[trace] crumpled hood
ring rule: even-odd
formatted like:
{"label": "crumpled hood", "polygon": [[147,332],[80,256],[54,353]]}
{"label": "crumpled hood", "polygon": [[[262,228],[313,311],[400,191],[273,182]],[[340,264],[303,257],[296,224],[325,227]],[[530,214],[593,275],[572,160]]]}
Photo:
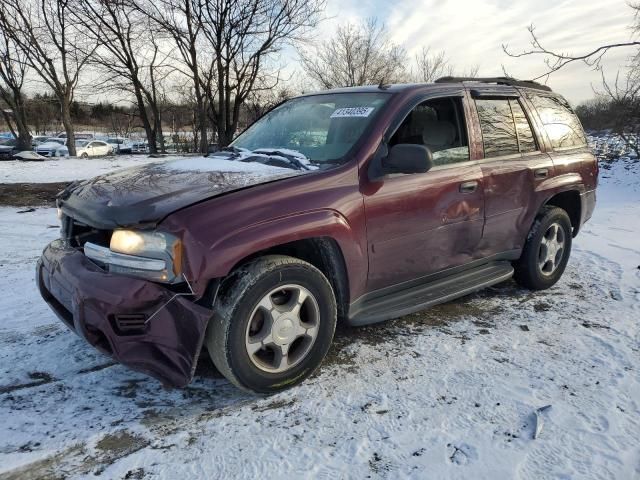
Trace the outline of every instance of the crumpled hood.
{"label": "crumpled hood", "polygon": [[148,164],[113,172],[70,185],[58,195],[58,204],[67,215],[96,228],[108,229],[143,224],[155,224],[174,211],[212,197],[251,186],[302,174],[306,171],[268,166],[261,163],[230,160],[223,156],[206,157],[188,157]]}

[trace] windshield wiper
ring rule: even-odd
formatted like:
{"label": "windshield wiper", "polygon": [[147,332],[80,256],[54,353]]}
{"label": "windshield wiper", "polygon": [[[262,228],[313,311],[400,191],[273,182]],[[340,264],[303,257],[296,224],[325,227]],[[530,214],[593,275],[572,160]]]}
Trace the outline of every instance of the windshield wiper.
{"label": "windshield wiper", "polygon": [[218,152],[229,152],[233,154],[232,158],[236,158],[242,154],[244,150],[234,146],[229,145],[231,146],[227,146],[220,149],[216,152],[214,154]]}
{"label": "windshield wiper", "polygon": [[[273,157],[275,156],[283,158],[288,161],[299,170],[311,170],[311,167],[301,160],[299,156],[293,155],[289,152],[277,149],[264,148],[266,149],[257,149],[253,151],[253,153],[262,154]],[[306,161],[310,161],[305,157],[304,157]]]}

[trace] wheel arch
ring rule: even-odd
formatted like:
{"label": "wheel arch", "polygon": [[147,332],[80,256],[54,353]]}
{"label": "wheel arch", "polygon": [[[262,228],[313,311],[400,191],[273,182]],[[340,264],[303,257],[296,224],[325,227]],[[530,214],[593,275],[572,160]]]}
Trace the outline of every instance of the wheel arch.
{"label": "wheel arch", "polygon": [[566,190],[555,194],[546,200],[541,207],[541,209],[548,206],[559,207],[566,211],[571,221],[573,231],[571,236],[575,237],[580,229],[581,213],[581,200],[580,191],[572,189],[570,190]]}
{"label": "wheel arch", "polygon": [[319,269],[329,281],[334,291],[338,308],[338,315],[340,319],[346,318],[349,302],[348,274],[343,253],[337,241],[330,237],[312,237],[276,245],[249,255],[237,262],[232,271],[255,258],[267,255],[284,255],[293,257],[307,262]]}
{"label": "wheel arch", "polygon": [[231,285],[225,279],[233,279],[233,272],[237,270],[243,265],[257,258],[269,255],[284,255],[296,258],[307,262],[320,270],[328,280],[333,288],[337,303],[339,320],[346,319],[350,299],[348,271],[342,249],[335,239],[327,236],[319,236],[306,238],[278,244],[251,253],[236,261],[226,277],[217,280],[220,286],[219,294]]}

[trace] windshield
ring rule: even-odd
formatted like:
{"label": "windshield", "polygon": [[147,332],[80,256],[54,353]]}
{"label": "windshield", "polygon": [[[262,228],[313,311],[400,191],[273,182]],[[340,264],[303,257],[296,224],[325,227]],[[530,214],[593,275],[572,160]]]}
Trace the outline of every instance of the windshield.
{"label": "windshield", "polygon": [[86,146],[88,143],[88,141],[83,140],[80,140],[76,141],[76,146],[81,148]]}
{"label": "windshield", "polygon": [[238,137],[231,145],[239,149],[286,152],[291,151],[298,152],[315,163],[338,163],[347,153],[360,137],[365,129],[391,95],[380,91],[373,93],[350,93],[328,94],[297,98],[287,102],[268,113]]}

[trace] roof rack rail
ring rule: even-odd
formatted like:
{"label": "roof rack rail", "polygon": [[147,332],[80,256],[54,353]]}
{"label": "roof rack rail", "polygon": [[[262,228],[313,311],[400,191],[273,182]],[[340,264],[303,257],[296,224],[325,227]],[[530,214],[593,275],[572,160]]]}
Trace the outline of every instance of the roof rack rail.
{"label": "roof rack rail", "polygon": [[504,85],[523,87],[547,91],[552,91],[550,87],[531,80],[520,80],[509,77],[462,77],[447,76],[436,79],[434,83],[454,83],[469,82],[492,83]]}

